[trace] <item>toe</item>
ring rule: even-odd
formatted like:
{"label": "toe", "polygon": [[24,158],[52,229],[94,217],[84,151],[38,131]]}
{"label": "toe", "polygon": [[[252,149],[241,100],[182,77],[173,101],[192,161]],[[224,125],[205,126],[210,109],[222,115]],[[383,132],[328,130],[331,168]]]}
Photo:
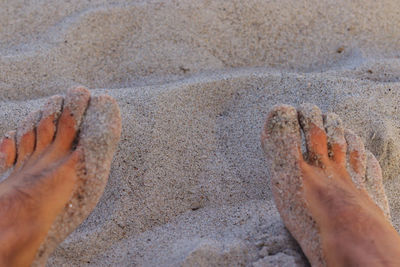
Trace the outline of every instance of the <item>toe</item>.
{"label": "toe", "polygon": [[15,137],[16,133],[15,131],[11,131],[6,134],[0,144],[0,171],[3,172],[7,169],[11,167],[15,162],[16,156],[16,146]]}
{"label": "toe", "polygon": [[56,129],[56,123],[59,116],[62,108],[63,98],[60,96],[52,96],[49,100],[44,107],[42,114],[42,117],[37,126],[36,131],[36,146],[35,150],[34,155],[37,156],[41,153],[52,143]]}
{"label": "toe", "polygon": [[346,159],[346,142],[344,136],[344,131],[343,124],[341,120],[337,114],[333,113],[329,113],[324,116],[324,125],[327,135],[329,155],[333,161],[345,167]]}
{"label": "toe", "polygon": [[117,146],[121,132],[121,120],[119,108],[115,100],[109,96],[102,95],[103,96],[92,97],[84,119],[82,123],[79,138],[79,142],[76,150],[81,150],[84,160],[84,177],[81,177],[85,182],[87,186],[93,187],[93,190],[97,190],[99,192],[93,192],[93,196],[99,195],[100,196],[108,179],[112,158]]}
{"label": "toe", "polygon": [[79,128],[81,121],[87,107],[90,97],[90,92],[86,88],[82,87],[77,87],[68,91],[64,101],[64,105],[63,110],[58,121],[56,136],[54,141],[54,145],[60,153],[63,153],[70,150],[72,146]]}
{"label": "toe", "polygon": [[[86,164],[97,162],[98,164],[106,166],[106,162],[111,159],[121,134],[121,118],[119,108],[116,101],[112,97],[104,95],[92,97],[81,128],[79,139],[78,148],[83,150]],[[100,165],[95,168],[98,169]]]}
{"label": "toe", "polygon": [[367,150],[366,153],[367,157],[366,161],[367,161],[365,186],[369,194],[378,206],[389,220],[390,222],[390,210],[387,197],[384,188],[383,183],[382,172],[379,163],[375,157],[371,152]]}
{"label": "toe", "polygon": [[[64,223],[53,224],[57,236],[52,238],[60,242],[78,225],[85,219],[97,203],[104,190],[108,180],[112,158],[117,146],[118,141],[121,133],[121,119],[118,106],[113,98],[106,96],[91,97],[90,103],[83,119],[79,136],[79,142],[77,147],[67,159],[66,163],[63,166],[61,172],[69,171],[75,167],[77,176],[75,188],[70,199],[68,212],[64,213],[57,219]],[[66,221],[68,222],[67,227],[64,226]]]}
{"label": "toe", "polygon": [[35,149],[36,135],[35,127],[40,118],[41,114],[40,110],[35,112],[30,113],[26,119],[17,130],[16,134],[17,148],[17,158],[16,167],[20,167],[29,157]]}
{"label": "toe", "polygon": [[322,114],[320,110],[317,106],[310,104],[304,104],[299,107],[299,121],[304,133],[308,155],[308,159],[310,163],[319,166],[324,163],[328,158],[327,143],[327,137],[324,128],[323,123]]}
{"label": "toe", "polygon": [[267,118],[262,132],[261,139],[263,149],[270,166],[272,167],[270,171],[274,173],[278,173],[287,171],[292,168],[296,168],[302,159],[301,148],[301,138],[297,112],[294,107],[286,105],[280,105],[272,108]]}
{"label": "toe", "polygon": [[344,132],[345,139],[347,143],[347,162],[348,164],[347,169],[354,182],[358,188],[364,187],[364,183],[366,168],[366,154],[364,145],[360,137],[351,131],[346,129]]}
{"label": "toe", "polygon": [[[321,265],[320,255],[316,254],[315,251],[320,251],[320,246],[317,240],[318,235],[313,218],[306,207],[308,206],[304,197],[304,191],[308,184],[313,183],[315,179],[304,174],[307,169],[316,168],[303,161],[301,150],[301,138],[300,127],[298,119],[298,114],[295,108],[290,106],[282,105],[280,106],[275,106],[269,114],[262,132],[261,137],[262,146],[267,160],[270,182],[275,204],[285,225],[297,241],[299,241],[304,252],[313,264]],[[316,245],[310,246],[311,242]]]}

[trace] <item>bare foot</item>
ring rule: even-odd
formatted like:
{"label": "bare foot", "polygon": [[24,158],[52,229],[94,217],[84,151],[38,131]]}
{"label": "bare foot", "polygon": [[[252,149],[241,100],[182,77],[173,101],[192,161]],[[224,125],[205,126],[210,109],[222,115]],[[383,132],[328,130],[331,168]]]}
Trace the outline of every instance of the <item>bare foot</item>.
{"label": "bare foot", "polygon": [[[351,132],[343,129],[342,124],[337,115],[330,113],[323,117],[317,106],[306,104],[300,107],[298,111],[293,107],[284,105],[274,107],[268,117],[261,138],[271,177],[271,185],[276,205],[287,228],[299,243],[312,266],[400,266],[400,237],[390,223],[389,207],[383,188],[381,170],[377,161],[371,153],[366,151],[360,138]],[[307,151],[303,159],[301,148],[302,142],[300,128],[304,134]]]}
{"label": "bare foot", "polygon": [[0,170],[4,180],[0,184],[0,266],[44,266],[48,257],[59,243],[87,217],[96,204],[103,191],[107,181],[112,157],[120,135],[121,125],[119,110],[115,100],[108,96],[90,97],[89,91],[84,88],[76,88],[68,91],[65,99],[60,96],[52,97],[41,111],[31,113],[17,130],[6,135],[0,145]]}

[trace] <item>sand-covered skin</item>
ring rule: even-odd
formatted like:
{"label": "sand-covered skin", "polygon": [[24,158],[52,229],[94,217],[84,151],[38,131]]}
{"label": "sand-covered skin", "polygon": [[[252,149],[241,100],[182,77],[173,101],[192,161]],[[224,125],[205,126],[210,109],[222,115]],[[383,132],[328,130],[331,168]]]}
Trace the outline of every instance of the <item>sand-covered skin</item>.
{"label": "sand-covered skin", "polygon": [[105,1],[47,1],[0,3],[0,32],[0,135],[16,127],[22,118],[45,103],[47,97],[57,94],[78,83],[90,87],[93,94],[107,93],[116,98],[121,110],[123,127],[122,135],[105,192],[91,216],[58,248],[50,259],[49,266],[130,266],[134,263],[143,266],[189,264],[195,262],[232,264],[237,261],[247,265],[264,266],[304,261],[295,245],[290,243],[273,203],[269,183],[269,175],[260,144],[260,135],[267,112],[275,104],[284,103],[296,106],[305,102],[314,103],[325,112],[335,112],[342,118],[344,126],[359,135],[380,163],[394,225],[400,230],[400,153],[399,74],[400,8],[396,1],[278,1],[115,1],[111,4]]}
{"label": "sand-covered skin", "polygon": [[[55,219],[45,239],[39,248],[32,266],[44,266],[48,258],[60,242],[66,238],[72,231],[86,219],[96,205],[103,192],[108,180],[111,162],[121,133],[121,118],[119,109],[114,99],[106,95],[91,97],[89,92],[86,88],[79,87],[68,90],[63,102],[63,110],[69,112],[74,119],[74,123],[75,130],[79,133],[77,138],[75,149],[81,154],[77,169],[77,176],[78,178],[70,199],[62,211]],[[42,113],[45,117],[47,110],[52,110],[57,97],[51,97]],[[56,136],[62,134],[62,127],[56,132]],[[38,149],[38,142],[35,147]]]}
{"label": "sand-covered skin", "polygon": [[[332,263],[342,265],[343,260],[333,258],[334,248],[345,245],[343,241],[339,239],[332,247],[327,248],[329,242],[324,241],[328,222],[323,222],[323,217],[330,216],[331,220],[345,215],[339,214],[338,210],[347,208],[343,202],[350,206],[354,205],[351,201],[365,196],[371,208],[375,208],[378,216],[386,215],[390,222],[389,208],[382,181],[382,174],[378,163],[373,154],[365,149],[362,140],[350,130],[344,129],[340,119],[335,113],[322,114],[319,108],[313,104],[305,103],[296,108],[288,105],[276,105],[270,110],[261,134],[261,142],[270,174],[270,182],[275,204],[285,225],[292,235],[298,241],[311,266],[328,266]],[[339,227],[344,223],[353,223],[340,220]],[[334,236],[340,234],[340,230],[336,229]],[[343,181],[348,181],[343,185]]]}
{"label": "sand-covered skin", "polygon": [[[106,95],[90,97],[90,91],[83,87],[75,87],[67,90],[65,97],[59,96],[50,97],[41,109],[28,114],[15,131],[6,133],[0,144],[0,162],[1,170],[0,175],[4,192],[10,192],[12,207],[6,210],[11,213],[3,216],[5,221],[4,225],[11,234],[9,239],[10,249],[26,246],[26,253],[19,253],[15,260],[12,254],[6,263],[13,265],[45,266],[50,255],[64,239],[86,219],[98,202],[103,192],[108,180],[111,162],[121,134],[121,118],[119,109],[115,99]],[[34,235],[23,229],[31,224],[37,225]],[[14,233],[21,234],[21,241],[12,239]],[[19,220],[33,217],[32,221],[15,223]],[[5,203],[5,207],[9,204],[5,195]],[[43,191],[43,187],[49,189],[54,191]],[[48,205],[37,209],[40,204]],[[10,225],[7,220],[13,220]],[[6,248],[6,255],[15,253],[8,253]]]}

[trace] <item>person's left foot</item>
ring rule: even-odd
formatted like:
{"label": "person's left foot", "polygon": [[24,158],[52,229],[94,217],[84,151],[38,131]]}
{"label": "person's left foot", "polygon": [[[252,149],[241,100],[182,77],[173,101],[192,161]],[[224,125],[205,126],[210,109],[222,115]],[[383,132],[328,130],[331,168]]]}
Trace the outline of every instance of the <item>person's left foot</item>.
{"label": "person's left foot", "polygon": [[69,90],[65,98],[59,96],[51,97],[43,110],[31,113],[22,125],[14,132],[8,132],[0,145],[0,169],[6,178],[0,185],[0,259],[0,266],[44,266],[48,257],[58,244],[87,217],[96,204],[104,189],[108,176],[112,157],[121,132],[121,121],[118,107],[115,101],[109,96],[90,97],[89,90],[80,87]]}

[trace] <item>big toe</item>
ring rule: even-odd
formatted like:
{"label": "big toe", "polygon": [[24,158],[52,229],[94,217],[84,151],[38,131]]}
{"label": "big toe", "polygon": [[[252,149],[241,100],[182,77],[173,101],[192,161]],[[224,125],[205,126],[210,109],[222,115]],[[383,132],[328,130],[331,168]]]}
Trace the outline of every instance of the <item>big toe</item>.
{"label": "big toe", "polygon": [[297,162],[302,159],[301,150],[301,144],[300,127],[299,127],[297,111],[294,107],[286,105],[280,105],[272,108],[266,120],[261,137],[262,146],[267,159],[274,167],[273,169],[281,168],[285,166],[293,167],[293,164],[297,165]]}
{"label": "big toe", "polygon": [[365,177],[366,171],[366,151],[363,143],[360,137],[350,130],[346,129],[344,133],[345,138],[347,143],[347,169],[355,185],[359,188],[364,188]]}
{"label": "big toe", "polygon": [[[72,110],[79,110],[79,114],[75,113],[74,118],[77,123],[82,120],[80,128],[77,147],[66,159],[65,164],[58,170],[63,172],[63,168],[76,170],[76,184],[71,197],[64,209],[64,212],[58,215],[51,228],[48,235],[38,251],[33,266],[41,266],[46,262],[47,258],[59,243],[79,225],[84,221],[96,205],[106,186],[110,170],[111,163],[121,132],[121,119],[119,109],[115,100],[108,96],[96,96],[91,98],[85,113],[85,102],[80,96],[77,96],[78,104],[78,109],[73,106]],[[88,95],[83,90],[84,100]],[[84,113],[84,117],[80,116]]]}
{"label": "big toe", "polygon": [[365,185],[367,190],[369,194],[378,206],[383,212],[388,220],[391,221],[390,209],[387,197],[384,189],[382,173],[379,163],[375,157],[370,151],[366,150],[366,156],[367,160]]}
{"label": "big toe", "polygon": [[263,149],[266,155],[268,167],[270,173],[271,187],[275,203],[286,226],[291,233],[300,244],[304,252],[312,264],[318,266],[323,262],[320,246],[318,231],[315,226],[315,222],[306,208],[306,203],[302,191],[304,187],[302,167],[307,166],[303,160],[301,150],[301,140],[300,127],[298,119],[298,114],[295,108],[287,105],[274,106],[268,116],[261,137]]}
{"label": "big toe", "polygon": [[111,166],[111,162],[119,140],[121,132],[121,120],[119,108],[115,100],[111,96],[101,95],[92,97],[84,118],[81,125],[78,144],[75,153],[78,152],[82,161],[77,165],[78,173],[78,188],[71,200],[72,207],[84,207],[79,211],[82,216],[77,216],[76,220],[81,220],[87,217],[98,201],[103,192],[107,182]]}
{"label": "big toe", "polygon": [[85,163],[87,166],[88,175],[92,171],[96,173],[102,169],[107,169],[110,163],[121,133],[121,118],[119,108],[116,102],[112,97],[105,95],[92,97],[84,119],[81,126],[81,130],[79,138],[78,149],[82,149],[84,152]]}

